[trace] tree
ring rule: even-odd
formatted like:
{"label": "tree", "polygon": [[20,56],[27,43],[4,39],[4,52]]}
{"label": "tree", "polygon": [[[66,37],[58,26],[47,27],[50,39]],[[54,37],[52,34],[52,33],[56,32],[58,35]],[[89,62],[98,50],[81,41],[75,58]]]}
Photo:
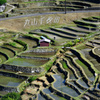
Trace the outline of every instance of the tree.
{"label": "tree", "polygon": [[9,93],[2,97],[1,100],[20,100],[20,94],[19,93],[11,92],[13,93]]}
{"label": "tree", "polygon": [[0,5],[5,4],[7,1],[8,0],[0,0]]}

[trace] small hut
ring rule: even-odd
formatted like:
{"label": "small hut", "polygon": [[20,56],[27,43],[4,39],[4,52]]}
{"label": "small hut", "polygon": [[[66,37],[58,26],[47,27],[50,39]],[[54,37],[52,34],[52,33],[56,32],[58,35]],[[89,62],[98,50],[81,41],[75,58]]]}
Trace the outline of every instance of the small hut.
{"label": "small hut", "polygon": [[49,45],[51,41],[51,40],[48,39],[42,36],[40,37],[42,38],[39,42],[41,47],[42,46],[49,46]]}

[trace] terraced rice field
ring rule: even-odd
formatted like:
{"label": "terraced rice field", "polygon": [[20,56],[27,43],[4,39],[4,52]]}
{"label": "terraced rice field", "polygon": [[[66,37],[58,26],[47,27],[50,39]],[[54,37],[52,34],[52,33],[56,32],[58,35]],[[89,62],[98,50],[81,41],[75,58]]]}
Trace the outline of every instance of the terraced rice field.
{"label": "terraced rice field", "polygon": [[[39,13],[55,11],[55,12],[60,11],[64,11],[65,9],[65,1],[63,0],[54,0],[56,1],[52,0],[45,0],[47,1],[43,0],[42,1],[40,0],[37,1],[33,0],[34,1],[26,0],[22,1],[16,0],[17,1],[9,0],[8,3],[9,3],[15,7],[15,8],[8,13],[9,14],[5,16],[15,16],[29,14],[35,13],[39,12]],[[92,0],[94,1],[81,0],[83,1],[79,0],[72,0],[70,1],[66,1],[66,10],[69,11],[81,10],[85,10],[89,9],[89,10],[94,8],[97,9],[100,5],[98,2],[100,1],[96,1]],[[6,12],[10,9],[12,8],[8,6],[7,5],[7,9],[4,11]]]}
{"label": "terraced rice field", "polygon": [[0,48],[0,52],[6,53],[9,57],[12,57],[10,58],[14,57],[14,52],[13,52],[6,48]]}
{"label": "terraced rice field", "polygon": [[27,53],[23,53],[20,55],[25,56],[38,57],[51,57],[56,54],[54,52],[50,53],[39,53],[33,52],[29,52]]}
{"label": "terraced rice field", "polygon": [[[0,88],[0,92],[1,96],[7,93],[4,92],[10,91],[8,92],[16,91],[17,90],[13,90],[9,91],[6,87],[12,88],[16,89],[20,91],[19,87],[23,82],[28,83],[27,78],[32,75],[34,79],[35,80],[29,83],[31,84],[27,86],[26,87],[21,96],[22,100],[31,100],[29,99],[41,100],[89,100],[87,99],[94,100],[99,100],[100,98],[100,71],[99,64],[100,66],[99,47],[99,31],[97,31],[100,22],[94,23],[91,22],[96,18],[92,17],[91,20],[84,19],[79,21],[75,21],[76,25],[76,27],[68,27],[54,28],[50,28],[46,30],[42,29],[43,30],[35,30],[30,31],[28,35],[21,34],[21,35],[17,37],[13,37],[12,41],[8,44],[8,43],[2,45],[0,49],[0,70],[2,70],[3,74],[0,74],[0,80],[1,78],[0,85],[4,88]],[[49,47],[38,47],[39,45],[40,36],[44,36],[50,39],[51,39],[52,42]],[[83,44],[79,43],[75,44],[73,48],[69,47],[66,48],[65,44],[69,41],[73,41],[71,42],[74,43],[76,39],[81,39],[81,38],[85,39]],[[60,47],[65,46],[64,50]],[[41,70],[42,71],[38,70],[42,67],[39,66],[43,66]],[[23,88],[26,86],[21,86]],[[82,23],[84,23],[83,25],[82,27]],[[4,80],[2,79],[6,79],[6,81]],[[5,88],[5,90],[2,89]],[[53,59],[55,58],[56,60]],[[91,30],[90,29],[91,26]]]}
{"label": "terraced rice field", "polygon": [[19,85],[21,85],[19,84],[25,80],[16,78],[11,77],[3,76],[0,75],[0,81],[1,79],[0,84],[3,85],[10,87],[9,86],[13,87],[17,87]]}
{"label": "terraced rice field", "polygon": [[28,44],[29,49],[31,49],[35,46],[37,46],[36,40],[35,42],[34,40],[22,37],[19,37],[18,40],[20,40],[26,43],[27,44]]}
{"label": "terraced rice field", "polygon": [[3,45],[3,47],[6,47],[12,49],[14,51],[18,52],[18,53],[22,51],[22,49],[21,48],[17,48],[9,45],[7,44]]}
{"label": "terraced rice field", "polygon": [[49,61],[47,60],[37,60],[33,59],[21,58],[16,58],[11,61],[5,64],[20,66],[25,67],[37,67],[42,65],[46,63],[47,62]]}

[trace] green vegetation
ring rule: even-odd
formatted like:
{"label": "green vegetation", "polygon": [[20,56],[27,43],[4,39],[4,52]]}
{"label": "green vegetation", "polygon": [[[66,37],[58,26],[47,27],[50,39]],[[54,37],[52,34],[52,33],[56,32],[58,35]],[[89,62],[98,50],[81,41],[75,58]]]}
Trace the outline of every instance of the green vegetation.
{"label": "green vegetation", "polygon": [[28,46],[26,43],[20,40],[13,40],[16,42],[23,46],[24,46],[23,50],[27,50]]}
{"label": "green vegetation", "polygon": [[23,46],[15,42],[9,42],[9,45],[14,47],[17,48],[23,48]]}
{"label": "green vegetation", "polygon": [[66,42],[68,43],[63,46],[67,47],[72,47],[74,45],[72,41],[68,41],[70,42]]}
{"label": "green vegetation", "polygon": [[0,5],[5,4],[7,1],[8,0],[0,0]]}
{"label": "green vegetation", "polygon": [[29,83],[30,83],[38,78],[36,77],[38,76],[32,76],[28,79]]}
{"label": "green vegetation", "polygon": [[68,65],[67,67],[66,62],[62,61],[61,62],[64,69],[68,68]]}
{"label": "green vegetation", "polygon": [[[77,39],[73,40],[75,41],[70,41],[65,44],[64,47],[66,48],[67,47],[71,47],[77,45],[79,43],[80,43],[84,42],[84,38],[81,38]],[[65,48],[65,50],[66,50],[66,49]]]}
{"label": "green vegetation", "polygon": [[3,96],[1,100],[20,100],[20,94],[18,93],[13,92],[11,93],[6,94],[8,95]]}
{"label": "green vegetation", "polygon": [[74,41],[74,45],[75,45],[81,41],[79,39],[75,39]]}
{"label": "green vegetation", "polygon": [[81,66],[84,68],[84,67],[87,68],[87,66],[78,59],[74,60]]}

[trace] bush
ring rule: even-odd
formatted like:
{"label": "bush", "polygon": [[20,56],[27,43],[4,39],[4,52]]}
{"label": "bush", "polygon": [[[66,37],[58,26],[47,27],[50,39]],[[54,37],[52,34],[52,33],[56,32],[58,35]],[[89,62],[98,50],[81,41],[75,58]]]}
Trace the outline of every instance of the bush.
{"label": "bush", "polygon": [[8,0],[0,0],[0,5],[5,4],[7,1]]}
{"label": "bush", "polygon": [[80,38],[80,42],[84,42],[84,38]]}
{"label": "bush", "polygon": [[69,41],[69,43],[68,41],[66,45],[65,43],[65,47],[69,47],[73,46],[73,42],[71,41]]}
{"label": "bush", "polygon": [[13,93],[9,93],[2,97],[1,100],[20,100],[20,94],[19,93],[11,92]]}
{"label": "bush", "polygon": [[75,39],[74,42],[75,45],[81,41],[79,39]]}
{"label": "bush", "polygon": [[36,77],[32,76],[31,76],[28,80],[30,83],[38,78],[35,76]]}

